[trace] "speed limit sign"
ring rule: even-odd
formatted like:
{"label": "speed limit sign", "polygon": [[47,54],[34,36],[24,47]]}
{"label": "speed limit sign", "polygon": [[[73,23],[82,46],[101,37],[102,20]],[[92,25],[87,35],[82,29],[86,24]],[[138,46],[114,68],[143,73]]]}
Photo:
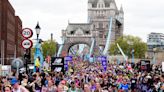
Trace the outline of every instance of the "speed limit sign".
{"label": "speed limit sign", "polygon": [[32,37],[33,33],[31,29],[29,28],[25,28],[21,31],[23,32],[21,33],[23,37],[27,39],[28,38]]}
{"label": "speed limit sign", "polygon": [[28,39],[24,39],[21,43],[21,45],[24,49],[28,49],[32,47],[33,45],[32,41]]}

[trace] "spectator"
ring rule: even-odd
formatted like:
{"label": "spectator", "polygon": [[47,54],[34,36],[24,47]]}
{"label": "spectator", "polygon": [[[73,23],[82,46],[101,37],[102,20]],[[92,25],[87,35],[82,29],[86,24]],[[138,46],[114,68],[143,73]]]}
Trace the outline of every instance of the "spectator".
{"label": "spectator", "polygon": [[20,85],[19,85],[18,81],[19,82],[16,78],[14,78],[11,80],[11,84],[13,88],[13,90],[11,91],[16,92],[29,92],[26,88]]}
{"label": "spectator", "polygon": [[4,89],[4,92],[12,92],[12,88],[11,85],[6,85]]}
{"label": "spectator", "polygon": [[48,82],[48,86],[46,87],[42,87],[42,91],[40,92],[57,92],[57,88],[54,84],[52,80],[49,80]]}
{"label": "spectator", "polygon": [[63,89],[64,92],[67,92],[68,91],[68,87],[66,85],[66,81],[64,80],[62,80],[60,85],[62,85]]}
{"label": "spectator", "polygon": [[120,84],[119,88],[120,90],[118,91],[122,92],[123,91],[124,92],[128,92],[129,86],[130,85],[128,85],[126,80],[124,80],[123,83]]}
{"label": "spectator", "polygon": [[85,92],[90,92],[90,88],[88,84],[84,84],[84,89],[83,87],[84,91]]}
{"label": "spectator", "polygon": [[69,92],[80,92],[80,90],[75,86],[75,82],[73,80],[70,85],[71,85],[71,86],[68,91]]}

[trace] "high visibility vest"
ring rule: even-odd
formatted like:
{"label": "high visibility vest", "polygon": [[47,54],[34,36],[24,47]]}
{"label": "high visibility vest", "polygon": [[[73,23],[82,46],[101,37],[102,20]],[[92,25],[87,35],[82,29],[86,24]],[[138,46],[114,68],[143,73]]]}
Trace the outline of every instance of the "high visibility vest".
{"label": "high visibility vest", "polygon": [[35,60],[35,65],[36,67],[40,67],[40,62],[38,58]]}

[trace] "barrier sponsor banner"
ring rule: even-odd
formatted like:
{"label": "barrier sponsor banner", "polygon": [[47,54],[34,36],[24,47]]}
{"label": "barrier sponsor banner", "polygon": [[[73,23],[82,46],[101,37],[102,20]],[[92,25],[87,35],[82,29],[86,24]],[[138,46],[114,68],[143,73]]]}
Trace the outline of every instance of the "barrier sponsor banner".
{"label": "barrier sponsor banner", "polygon": [[11,73],[11,66],[9,65],[4,65],[1,67],[2,71],[1,69],[2,73],[2,76],[9,76]]}
{"label": "barrier sponsor banner", "polygon": [[51,71],[56,72],[61,72],[65,73],[64,68],[64,58],[62,57],[52,57],[51,62],[52,62],[51,65]]}

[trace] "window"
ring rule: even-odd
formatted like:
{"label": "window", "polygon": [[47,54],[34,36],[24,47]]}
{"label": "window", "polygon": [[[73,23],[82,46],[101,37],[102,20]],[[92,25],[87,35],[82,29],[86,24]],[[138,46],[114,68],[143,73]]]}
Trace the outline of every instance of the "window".
{"label": "window", "polygon": [[103,11],[101,11],[101,15],[103,15]]}
{"label": "window", "polygon": [[153,41],[154,42],[156,42],[155,38]]}
{"label": "window", "polygon": [[109,3],[105,3],[105,7],[110,7],[110,4]]}
{"label": "window", "polygon": [[116,34],[119,34],[121,32],[118,30],[117,29]]}
{"label": "window", "polygon": [[102,9],[104,7],[103,3],[102,5]]}
{"label": "window", "polygon": [[107,23],[106,28],[108,28],[108,24]]}
{"label": "window", "polygon": [[101,5],[99,3],[98,8],[101,8]]}
{"label": "window", "polygon": [[91,7],[96,8],[96,5],[94,4],[91,5],[93,6]]}
{"label": "window", "polygon": [[70,34],[72,35],[76,32],[73,31],[71,31]]}
{"label": "window", "polygon": [[99,23],[99,28],[103,28],[103,23]]}
{"label": "window", "polygon": [[103,38],[103,34],[101,32],[99,35],[99,38]]}
{"label": "window", "polygon": [[88,31],[84,32],[87,34],[90,34],[90,32]]}
{"label": "window", "polygon": [[97,26],[93,25],[93,29],[95,29],[95,27]]}
{"label": "window", "polygon": [[107,38],[107,35],[104,35],[104,38]]}

